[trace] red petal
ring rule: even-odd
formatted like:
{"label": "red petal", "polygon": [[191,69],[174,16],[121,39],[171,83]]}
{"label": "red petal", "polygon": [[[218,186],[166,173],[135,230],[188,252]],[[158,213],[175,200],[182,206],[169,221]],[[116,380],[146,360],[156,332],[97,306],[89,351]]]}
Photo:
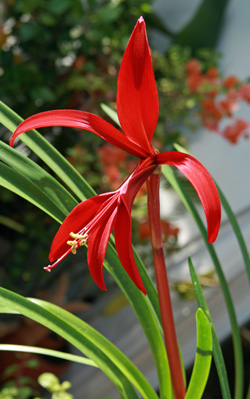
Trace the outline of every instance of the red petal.
{"label": "red petal", "polygon": [[88,248],[87,257],[89,269],[91,274],[93,278],[96,283],[101,289],[106,290],[102,269],[103,269],[103,264],[110,235],[113,229],[113,227],[117,213],[117,207],[115,207],[110,216],[103,221],[100,225],[90,236],[88,242]]}
{"label": "red petal", "polygon": [[114,230],[115,238],[115,243],[117,252],[122,265],[136,286],[146,295],[146,291],[144,286],[136,264],[133,253],[132,244],[132,223],[130,214],[130,210],[127,209],[126,205],[122,202],[119,206],[117,217]]}
{"label": "red petal", "polygon": [[208,242],[214,242],[218,234],[221,217],[221,207],[220,198],[216,186],[206,168],[196,159],[190,155],[179,152],[167,152],[156,155],[156,160],[158,164],[168,164],[176,167],[184,174],[194,187],[199,197],[206,216],[208,232]]}
{"label": "red petal", "polygon": [[73,239],[68,235],[72,232],[77,233],[88,224],[95,215],[99,209],[102,204],[110,197],[110,194],[106,194],[90,198],[82,202],[73,209],[63,222],[55,236],[51,246],[49,257],[50,262],[52,262],[59,258],[70,248],[66,241]]}
{"label": "red petal", "polygon": [[117,112],[123,130],[127,137],[140,146],[147,152],[154,153],[151,141],[157,123],[159,106],[158,105],[158,97],[150,53],[147,38],[144,18],[140,18],[131,36],[123,57],[118,77],[117,96]]}
{"label": "red petal", "polygon": [[152,165],[152,160],[148,158],[148,159],[143,160],[138,164],[136,168],[128,178],[119,189],[120,195],[123,201],[125,202],[128,209],[131,209],[134,199],[139,190],[143,184],[147,179],[154,171],[157,167],[157,165],[153,164]]}
{"label": "red petal", "polygon": [[94,115],[83,111],[73,110],[57,110],[53,111],[49,111],[40,113],[32,116],[23,121],[18,127],[12,136],[10,143],[13,147],[14,139],[22,133],[38,128],[56,126],[64,126],[83,129],[84,130],[91,131],[110,143],[127,152],[140,158],[149,155],[136,144],[132,142],[121,132],[109,123]]}

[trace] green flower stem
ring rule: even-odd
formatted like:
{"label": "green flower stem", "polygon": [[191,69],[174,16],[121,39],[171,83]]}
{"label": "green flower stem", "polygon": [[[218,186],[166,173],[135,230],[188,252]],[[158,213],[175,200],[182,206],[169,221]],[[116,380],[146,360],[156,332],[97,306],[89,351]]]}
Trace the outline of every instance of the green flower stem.
{"label": "green flower stem", "polygon": [[163,249],[161,228],[159,195],[160,173],[155,173],[147,180],[148,198],[148,208],[151,237],[151,241],[153,252],[154,263],[155,267],[156,281],[158,292],[161,316],[165,342],[168,357],[173,388],[175,399],[184,399],[185,395],[185,386],[183,378],[182,369],[180,358],[174,322],[171,300],[164,255]]}

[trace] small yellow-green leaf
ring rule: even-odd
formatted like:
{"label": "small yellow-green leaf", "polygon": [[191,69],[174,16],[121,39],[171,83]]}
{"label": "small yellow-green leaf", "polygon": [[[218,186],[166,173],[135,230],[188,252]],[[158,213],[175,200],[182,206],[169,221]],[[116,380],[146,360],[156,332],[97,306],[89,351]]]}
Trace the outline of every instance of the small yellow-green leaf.
{"label": "small yellow-green leaf", "polygon": [[190,382],[188,388],[185,399],[201,399],[203,393],[206,385],[210,370],[212,357],[212,337],[211,330],[209,322],[207,318],[201,309],[198,309],[196,314],[197,332],[197,345],[195,361]]}

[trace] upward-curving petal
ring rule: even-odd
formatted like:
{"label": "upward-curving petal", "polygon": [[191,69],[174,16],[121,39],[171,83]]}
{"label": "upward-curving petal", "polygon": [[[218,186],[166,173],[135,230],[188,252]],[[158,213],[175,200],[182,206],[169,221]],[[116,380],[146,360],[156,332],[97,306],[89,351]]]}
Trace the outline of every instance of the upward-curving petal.
{"label": "upward-curving petal", "polygon": [[221,218],[221,207],[220,198],[216,186],[206,168],[195,158],[187,154],[179,152],[166,152],[156,155],[156,162],[159,164],[168,164],[176,167],[184,174],[194,187],[199,197],[204,210],[207,222],[208,236],[208,242],[214,242],[218,234]]}
{"label": "upward-curving petal", "polygon": [[30,130],[44,127],[63,126],[77,128],[89,131],[94,133],[106,141],[131,154],[140,158],[144,158],[149,154],[138,145],[134,143],[120,131],[106,121],[95,115],[87,112],[76,110],[56,110],[52,111],[47,111],[32,116],[23,121],[18,127],[12,136],[10,143],[12,147],[15,139],[21,134]]}
{"label": "upward-curving petal", "polygon": [[49,257],[50,262],[54,262],[55,260],[59,258],[70,248],[66,241],[73,239],[69,237],[71,232],[76,234],[86,226],[94,217],[99,209],[102,205],[112,194],[108,193],[108,194],[99,195],[86,200],[77,205],[69,214],[64,221],[57,232],[54,238],[52,243],[50,252]]}
{"label": "upward-curving petal", "polygon": [[145,151],[149,151],[152,155],[155,152],[152,147],[151,140],[153,134],[157,123],[159,109],[158,102],[158,98],[151,58],[146,32],[145,23],[142,17],[138,21],[131,36],[123,57],[118,77],[117,88],[117,111],[120,122],[125,135],[131,139],[135,143],[142,147]]}

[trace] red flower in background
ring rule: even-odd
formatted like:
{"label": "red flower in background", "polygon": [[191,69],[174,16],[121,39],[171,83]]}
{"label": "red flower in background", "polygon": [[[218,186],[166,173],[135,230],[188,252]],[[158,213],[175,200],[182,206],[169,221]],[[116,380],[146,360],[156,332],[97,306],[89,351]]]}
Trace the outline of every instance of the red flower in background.
{"label": "red flower in background", "polygon": [[225,80],[224,79],[223,86],[228,89],[230,88],[234,88],[237,85],[238,81],[237,77],[233,75],[228,76]]}
{"label": "red flower in background", "polygon": [[192,59],[186,63],[187,81],[187,86],[192,94],[196,94],[196,101],[200,106],[200,111],[198,111],[198,115],[201,119],[203,126],[212,131],[215,132],[233,144],[236,144],[241,136],[249,137],[245,132],[250,129],[250,124],[242,119],[234,119],[233,123],[225,128],[220,127],[220,123],[223,118],[234,118],[234,112],[239,109],[239,101],[241,100],[250,103],[250,84],[243,83],[238,80],[236,76],[231,75],[224,79],[221,79],[216,68],[209,68],[207,72],[203,74],[201,64],[197,59]]}
{"label": "red flower in background", "polygon": [[239,138],[240,138],[244,133],[247,138],[246,132],[250,129],[250,124],[243,120],[239,119],[232,125],[226,127],[223,131],[223,136],[227,139],[233,144],[235,144],[237,143]]}
{"label": "red flower in background", "polygon": [[[60,110],[44,112],[33,116],[21,123],[12,136],[11,146],[17,136],[34,128],[50,126],[68,126],[90,131],[98,135],[111,144],[137,157],[141,160],[136,169],[120,188],[112,193],[104,194],[88,199],[77,206],[66,218],[55,237],[51,247],[50,258],[51,262],[58,259],[53,266],[47,266],[49,270],[67,255],[71,250],[75,252],[76,248],[88,241],[88,262],[92,276],[101,288],[105,288],[102,273],[102,266],[110,233],[114,228],[117,253],[123,266],[138,287],[145,292],[133,257],[131,243],[131,221],[130,212],[134,198],[143,183],[154,171],[158,165],[167,164],[177,167],[191,182],[198,194],[206,216],[208,229],[208,239],[210,243],[216,239],[220,224],[221,209],[219,196],[213,180],[202,164],[190,155],[178,152],[170,152],[158,153],[154,148],[151,141],[154,133],[158,118],[158,97],[144,20],[142,16],[137,22],[124,54],[119,72],[117,90],[117,112],[121,126],[121,131],[97,116],[83,111],[73,110]],[[68,250],[68,244],[73,248]]]}
{"label": "red flower in background", "polygon": [[240,90],[240,97],[247,102],[250,103],[250,84],[246,84],[242,85],[242,86]]}

